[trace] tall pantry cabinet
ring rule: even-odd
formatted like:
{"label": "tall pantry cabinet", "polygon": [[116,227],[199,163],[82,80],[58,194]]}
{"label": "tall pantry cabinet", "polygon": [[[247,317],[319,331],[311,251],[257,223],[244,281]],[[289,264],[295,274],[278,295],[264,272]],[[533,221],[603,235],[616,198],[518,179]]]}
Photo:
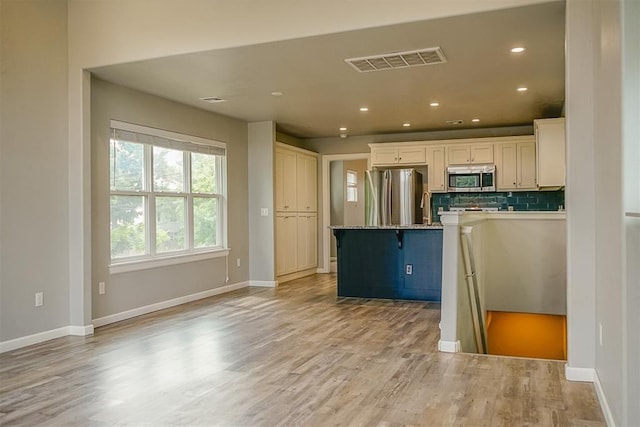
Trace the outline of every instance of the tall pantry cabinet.
{"label": "tall pantry cabinet", "polygon": [[275,194],[276,276],[280,282],[315,273],[317,264],[317,155],[312,152],[287,146],[277,142],[275,150]]}

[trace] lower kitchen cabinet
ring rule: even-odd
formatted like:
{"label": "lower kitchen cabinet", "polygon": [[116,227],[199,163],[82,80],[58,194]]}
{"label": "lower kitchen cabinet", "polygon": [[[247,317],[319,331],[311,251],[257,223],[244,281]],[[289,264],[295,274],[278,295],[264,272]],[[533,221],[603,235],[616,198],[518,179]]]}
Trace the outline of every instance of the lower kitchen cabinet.
{"label": "lower kitchen cabinet", "polygon": [[378,229],[372,228],[360,229],[338,228],[334,230],[338,246],[338,296],[349,297],[398,299],[434,301],[440,302],[441,298],[442,260],[442,229]]}
{"label": "lower kitchen cabinet", "polygon": [[298,228],[297,215],[294,213],[276,213],[276,275],[280,275],[292,273],[297,271],[298,261],[298,247],[297,242]]}
{"label": "lower kitchen cabinet", "polygon": [[305,270],[311,268],[317,267],[317,214],[298,214],[297,221],[297,270]]}
{"label": "lower kitchen cabinet", "polygon": [[317,267],[317,213],[289,213],[281,212],[276,214],[276,276],[281,276]]}

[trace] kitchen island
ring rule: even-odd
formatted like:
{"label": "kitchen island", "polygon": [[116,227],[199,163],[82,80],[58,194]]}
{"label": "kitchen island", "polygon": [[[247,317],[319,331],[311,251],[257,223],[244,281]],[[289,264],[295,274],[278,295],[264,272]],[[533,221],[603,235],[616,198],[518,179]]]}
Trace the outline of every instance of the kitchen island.
{"label": "kitchen island", "polygon": [[441,296],[443,226],[417,224],[406,226],[331,226],[337,242],[337,277],[338,296],[352,297],[419,300],[440,302]]}

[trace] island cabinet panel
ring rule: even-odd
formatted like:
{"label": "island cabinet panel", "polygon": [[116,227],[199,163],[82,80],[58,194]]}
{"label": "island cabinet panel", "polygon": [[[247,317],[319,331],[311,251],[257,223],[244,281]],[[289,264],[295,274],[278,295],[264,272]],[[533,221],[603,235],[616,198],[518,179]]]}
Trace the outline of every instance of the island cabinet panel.
{"label": "island cabinet panel", "polygon": [[[415,299],[433,301],[441,301],[442,265],[442,230],[434,230],[426,232],[415,230],[404,231],[403,241],[404,277],[404,285],[399,291],[399,299]],[[411,266],[411,275],[407,271],[407,266]]]}
{"label": "island cabinet panel", "polygon": [[439,302],[441,298],[442,258],[442,229],[334,229],[338,245],[338,296],[372,298],[421,300]]}

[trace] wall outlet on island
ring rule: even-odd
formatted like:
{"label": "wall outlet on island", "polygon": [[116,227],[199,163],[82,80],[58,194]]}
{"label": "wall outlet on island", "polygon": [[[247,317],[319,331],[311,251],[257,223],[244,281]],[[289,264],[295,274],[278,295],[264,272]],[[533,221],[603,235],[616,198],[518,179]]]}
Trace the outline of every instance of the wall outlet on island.
{"label": "wall outlet on island", "polygon": [[413,268],[412,264],[407,264],[405,268],[405,271],[407,275],[412,275]]}

